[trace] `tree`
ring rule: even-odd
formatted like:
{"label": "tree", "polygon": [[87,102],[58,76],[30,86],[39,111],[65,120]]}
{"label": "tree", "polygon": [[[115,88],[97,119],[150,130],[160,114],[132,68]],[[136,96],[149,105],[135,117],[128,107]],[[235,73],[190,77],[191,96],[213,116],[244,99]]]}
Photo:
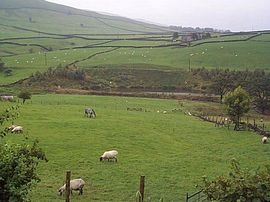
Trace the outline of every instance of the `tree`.
{"label": "tree", "polygon": [[256,70],[250,79],[249,88],[249,90],[251,94],[254,98],[254,104],[257,109],[263,114],[268,110],[266,109],[270,110],[270,76],[269,72],[267,75],[264,71],[259,72],[257,71]]}
{"label": "tree", "polygon": [[19,98],[23,99],[23,105],[25,103],[26,99],[31,99],[31,93],[27,91],[23,91],[19,93],[18,96]]}
{"label": "tree", "polygon": [[233,90],[235,91],[229,92],[225,95],[224,102],[227,107],[227,112],[231,119],[234,123],[235,125],[234,130],[239,130],[240,123],[240,119],[243,115],[244,114],[248,112],[250,108],[250,98],[247,92],[240,86]]}
{"label": "tree", "polygon": [[177,32],[173,32],[172,41],[176,40],[179,36],[179,33]]}
{"label": "tree", "polygon": [[12,74],[12,69],[7,68],[7,70],[6,68],[3,72],[5,76],[11,76]]}
{"label": "tree", "polygon": [[33,145],[23,144],[23,145],[7,143],[4,140],[5,135],[7,135],[6,131],[4,130],[3,126],[6,121],[14,120],[18,115],[18,106],[12,106],[4,111],[0,116],[0,180],[0,201],[6,202],[11,201],[17,201],[19,202],[26,201],[28,193],[34,182],[38,182],[40,180],[36,173],[36,169],[41,159],[47,161],[45,154],[39,147],[37,141],[34,142]]}
{"label": "tree", "polygon": [[211,92],[220,96],[220,102],[222,102],[223,98],[224,95],[232,88],[233,84],[232,80],[231,79],[231,75],[229,71],[225,71],[221,70],[216,72],[218,73],[217,74],[213,76],[213,78],[209,87]]}
{"label": "tree", "polygon": [[204,193],[210,201],[233,202],[253,202],[257,201],[264,202],[270,201],[270,165],[266,166],[265,169],[259,169],[254,172],[246,169],[241,169],[239,164],[234,158],[231,162],[231,170],[227,176],[219,176],[215,179],[210,181],[207,177],[203,177],[203,184],[201,187]]}
{"label": "tree", "polygon": [[5,63],[0,59],[0,72],[3,71],[4,71],[5,67]]}

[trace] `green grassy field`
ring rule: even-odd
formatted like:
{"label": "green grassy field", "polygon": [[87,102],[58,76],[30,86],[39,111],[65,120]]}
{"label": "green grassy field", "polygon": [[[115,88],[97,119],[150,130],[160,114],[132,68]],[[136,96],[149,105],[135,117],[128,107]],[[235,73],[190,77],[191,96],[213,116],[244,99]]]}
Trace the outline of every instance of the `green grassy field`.
{"label": "green grassy field", "polygon": [[[185,115],[181,112],[171,112],[172,109],[181,107],[176,100],[143,99],[139,98],[63,95],[37,95],[20,108],[20,117],[14,122],[23,126],[29,141],[38,138],[50,162],[40,164],[38,171],[42,181],[33,189],[31,196],[32,201],[63,201],[64,199],[57,195],[57,190],[65,180],[65,171],[72,170],[72,178],[81,177],[86,181],[85,191],[83,196],[72,195],[72,201],[134,201],[139,185],[139,175],[146,175],[146,198],[151,197],[151,201],[158,201],[162,196],[165,201],[182,201],[186,192],[192,192],[198,190],[195,186],[201,179],[202,175],[214,176],[224,174],[229,170],[229,163],[232,158],[238,159],[243,166],[249,168],[256,168],[268,163],[270,152],[269,144],[261,145],[261,137],[250,132],[235,132],[222,128],[217,128],[212,124],[201,121],[193,117]],[[107,162],[99,163],[99,156],[106,150],[115,149],[119,151],[118,163]],[[86,106],[91,106],[97,111],[97,119],[91,119],[84,117],[83,111]],[[5,139],[9,142],[17,142],[26,141],[19,135],[10,135]],[[142,108],[148,112],[132,111],[127,111],[127,107],[134,108]],[[193,104],[184,102],[184,106],[192,107]],[[4,109],[8,103],[2,103],[0,108]],[[166,111],[167,113],[156,113]]]}
{"label": "green grassy field", "polygon": [[189,63],[188,62],[190,58],[192,68],[204,67],[211,68],[225,68],[241,70],[259,68],[268,70],[270,62],[268,55],[269,53],[269,45],[261,42],[235,42],[227,43],[204,44],[199,46],[186,48],[164,48],[130,49],[120,49],[105,55],[100,55],[94,58],[90,61],[85,61],[79,65],[85,66],[91,64],[95,65],[107,63],[108,64],[143,63],[170,66],[176,68],[188,68]]}
{"label": "green grassy field", "polygon": [[[0,15],[1,23],[0,27],[4,27],[9,26],[12,30],[12,26],[16,26],[18,30],[23,30],[20,28],[28,29],[28,33],[34,31],[58,34],[92,34],[109,33],[114,34],[125,33],[143,33],[152,32],[159,33],[169,30],[165,27],[163,27],[146,23],[140,22],[123,17],[103,15],[92,11],[85,11],[48,2],[44,1],[38,1],[28,0],[23,2],[16,0],[2,0],[0,3]],[[14,33],[8,37],[18,36]]]}
{"label": "green grassy field", "polygon": [[[156,201],[163,197],[165,201],[182,201],[185,194],[199,190],[194,186],[201,181],[203,174],[212,177],[227,173],[231,159],[236,157],[244,167],[255,169],[269,162],[270,149],[269,144],[262,145],[260,136],[250,132],[236,132],[223,128],[216,128],[213,124],[205,122],[179,111],[173,113],[172,109],[182,108],[180,104],[175,100],[96,96],[62,95],[35,95],[20,108],[20,116],[14,123],[24,127],[24,134],[28,137],[26,141],[22,135],[9,135],[5,138],[9,143],[18,142],[31,142],[38,139],[50,162],[40,164],[38,171],[41,181],[33,190],[30,195],[32,201],[50,202],[63,201],[63,197],[57,196],[57,190],[64,183],[66,170],[71,170],[73,178],[82,177],[86,182],[84,196],[72,195],[72,201],[109,201],[117,202],[135,201],[135,195],[139,186],[139,176],[146,175],[146,198]],[[52,67],[69,65],[73,63],[82,68],[92,68],[93,77],[100,84],[116,80],[120,78],[140,84],[142,88],[147,86],[145,81],[151,76],[151,81],[169,88],[173,83],[182,84],[186,81],[182,73],[189,68],[189,61],[191,68],[228,68],[232,70],[261,69],[269,71],[270,67],[269,46],[270,34],[263,34],[246,41],[250,34],[220,37],[197,41],[191,44],[216,41],[216,43],[207,43],[192,47],[180,47],[180,38],[172,43],[172,33],[165,27],[140,22],[117,16],[108,16],[58,5],[43,1],[23,0],[0,0],[0,58],[12,72],[12,76],[6,76],[0,71],[0,85],[12,83],[30,76],[38,71],[43,72]],[[119,152],[119,163],[99,162],[100,155],[105,151],[116,148]],[[192,112],[200,108],[209,108],[209,103],[183,102],[185,109]],[[83,111],[86,106],[91,106],[97,111],[97,119],[91,119],[84,117]],[[22,86],[11,88],[1,86],[1,93],[13,93]],[[11,103],[0,102],[0,109],[4,110]],[[127,108],[142,108],[144,111],[127,111]],[[52,86],[58,84],[57,81],[49,81]],[[173,47],[157,47],[169,44]],[[104,72],[102,68],[109,69]],[[142,80],[137,82],[138,77]],[[265,125],[270,126],[268,121]]]}

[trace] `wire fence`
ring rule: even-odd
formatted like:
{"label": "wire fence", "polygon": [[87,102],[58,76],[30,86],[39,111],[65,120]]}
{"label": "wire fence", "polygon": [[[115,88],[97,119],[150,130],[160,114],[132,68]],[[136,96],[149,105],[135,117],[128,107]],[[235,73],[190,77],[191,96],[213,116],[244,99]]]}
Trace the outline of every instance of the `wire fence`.
{"label": "wire fence", "polygon": [[202,191],[202,190],[199,191],[191,194],[187,193],[185,197],[185,202],[206,202],[208,201],[206,196]]}

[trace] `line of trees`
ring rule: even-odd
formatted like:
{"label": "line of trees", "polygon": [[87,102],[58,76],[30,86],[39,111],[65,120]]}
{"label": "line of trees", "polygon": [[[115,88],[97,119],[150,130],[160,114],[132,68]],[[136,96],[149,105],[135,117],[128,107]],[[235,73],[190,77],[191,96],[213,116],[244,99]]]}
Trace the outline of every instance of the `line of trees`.
{"label": "line of trees", "polygon": [[208,70],[204,68],[200,68],[198,69],[193,69],[191,74],[200,76],[204,81],[209,83],[206,89],[208,93],[212,93],[220,96],[220,102],[222,102],[224,96],[227,92],[232,91],[239,86],[240,86],[248,92],[252,99],[252,104],[260,113],[264,114],[270,111],[270,73],[263,70],[247,71],[249,70],[243,71],[238,71],[226,69],[216,69]]}
{"label": "line of trees", "polygon": [[30,81],[34,82],[36,81],[40,81],[54,78],[58,77],[61,78],[65,78],[73,80],[77,80],[84,81],[86,77],[86,73],[85,70],[82,69],[75,66],[68,66],[62,67],[61,63],[60,65],[59,65],[55,68],[50,67],[47,71],[42,73],[38,71],[30,77]]}
{"label": "line of trees", "polygon": [[179,32],[218,32],[222,33],[224,32],[228,33],[232,31],[229,30],[220,30],[212,28],[205,28],[195,27],[197,28],[191,27],[175,26],[169,26],[170,29],[175,30]]}

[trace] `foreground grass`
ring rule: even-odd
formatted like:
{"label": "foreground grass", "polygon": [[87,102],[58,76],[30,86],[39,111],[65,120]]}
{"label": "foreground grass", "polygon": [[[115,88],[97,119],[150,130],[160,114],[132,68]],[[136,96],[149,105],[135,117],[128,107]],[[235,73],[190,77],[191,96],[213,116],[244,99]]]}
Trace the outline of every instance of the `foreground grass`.
{"label": "foreground grass", "polygon": [[[180,107],[176,101],[118,97],[85,96],[65,95],[42,95],[34,97],[22,107],[20,117],[16,120],[16,124],[21,124],[25,129],[25,134],[29,137],[28,141],[38,138],[50,162],[40,164],[38,171],[42,181],[33,189],[31,196],[32,201],[63,201],[63,197],[57,196],[57,190],[65,180],[65,171],[72,170],[72,178],[81,177],[86,181],[85,192],[83,196],[72,195],[73,201],[134,201],[135,194],[138,189],[140,175],[146,175],[146,197],[151,197],[152,201],[156,201],[162,197],[167,201],[181,201],[186,192],[192,192],[198,190],[195,186],[201,179],[202,175],[215,176],[228,172],[229,161],[233,158],[237,158],[244,167],[254,168],[266,164],[270,154],[269,144],[262,145],[259,136],[248,132],[235,132],[222,128],[215,128],[213,125],[185,115],[180,112],[172,113],[171,109]],[[119,152],[119,163],[99,163],[99,157],[104,151],[116,148]],[[83,112],[85,106],[93,106],[97,113],[97,119],[91,119],[84,117]],[[6,139],[11,142],[25,141],[20,135],[10,135]],[[148,112],[132,111],[127,111],[127,107],[140,107]],[[167,110],[167,114],[156,112]]]}

